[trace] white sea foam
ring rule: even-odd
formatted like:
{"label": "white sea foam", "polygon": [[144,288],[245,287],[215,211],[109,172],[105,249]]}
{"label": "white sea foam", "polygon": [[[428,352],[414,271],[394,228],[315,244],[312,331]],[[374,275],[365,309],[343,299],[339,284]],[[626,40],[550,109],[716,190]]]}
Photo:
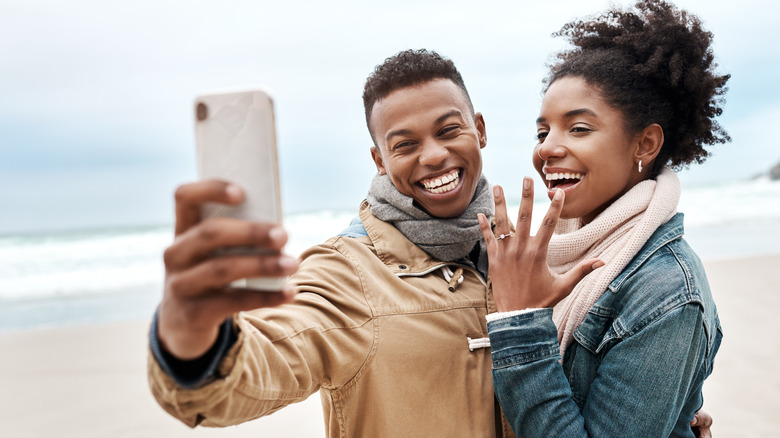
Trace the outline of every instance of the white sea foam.
{"label": "white sea foam", "polygon": [[[86,231],[0,237],[0,301],[39,298],[54,296],[61,297],[111,293],[133,289],[149,288],[159,290],[164,276],[162,252],[174,240],[172,227]],[[291,236],[285,252],[296,256],[308,247],[321,242],[345,228],[355,213],[349,212],[324,211],[315,213],[295,214],[287,218],[285,226]]]}
{"label": "white sea foam", "polygon": [[740,222],[758,222],[762,221],[780,219],[780,181],[771,181],[767,178],[748,181],[738,181],[714,185],[684,188],[681,195],[679,210],[686,214],[686,226],[693,227],[705,225],[730,224]]}
{"label": "white sea foam", "polygon": [[164,276],[161,260],[162,249],[171,241],[172,232],[167,226],[163,228],[85,232],[0,237],[0,299],[23,299],[91,293],[110,293],[130,287],[159,284]]}

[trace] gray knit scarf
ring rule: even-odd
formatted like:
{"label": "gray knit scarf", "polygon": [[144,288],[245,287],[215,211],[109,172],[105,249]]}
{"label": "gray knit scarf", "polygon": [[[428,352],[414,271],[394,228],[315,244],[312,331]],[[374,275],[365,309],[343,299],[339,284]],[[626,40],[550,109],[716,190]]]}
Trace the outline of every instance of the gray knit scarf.
{"label": "gray knit scarf", "polygon": [[[434,258],[448,262],[462,259],[468,256],[478,242],[481,248],[478,265],[484,264],[486,269],[485,247],[477,217],[477,213],[483,213],[489,218],[493,217],[494,206],[490,185],[484,175],[480,176],[474,195],[468,207],[460,216],[453,218],[438,218],[430,215],[414,203],[413,199],[400,193],[387,175],[377,174],[372,181],[367,198],[372,214],[379,219],[392,224],[409,240]],[[482,266],[475,266],[481,271]]]}

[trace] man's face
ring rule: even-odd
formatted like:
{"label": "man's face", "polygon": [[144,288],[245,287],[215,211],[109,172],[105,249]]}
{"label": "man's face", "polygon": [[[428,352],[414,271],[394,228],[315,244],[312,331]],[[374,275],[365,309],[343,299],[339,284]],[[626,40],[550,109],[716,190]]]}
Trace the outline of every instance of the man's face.
{"label": "man's face", "polygon": [[473,198],[482,168],[480,149],[486,146],[485,124],[481,114],[473,115],[465,93],[454,83],[447,79],[437,79],[421,84],[396,90],[374,104],[370,118],[370,122],[376,146],[370,150],[379,174],[387,174],[395,186],[401,193],[414,199],[416,203],[432,216],[444,218],[456,217],[464,212]]}

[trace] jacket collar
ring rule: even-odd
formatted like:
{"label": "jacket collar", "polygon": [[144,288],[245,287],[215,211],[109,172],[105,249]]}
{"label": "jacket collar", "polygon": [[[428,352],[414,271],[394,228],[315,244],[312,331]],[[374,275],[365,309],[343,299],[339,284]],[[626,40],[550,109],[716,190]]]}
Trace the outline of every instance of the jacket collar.
{"label": "jacket collar", "polygon": [[619,290],[625,280],[632,274],[651,256],[662,247],[673,241],[681,238],[684,233],[683,221],[684,217],[684,213],[677,213],[667,222],[659,227],[648,240],[629,264],[612,282],[607,289],[613,292]]}
{"label": "jacket collar", "polygon": [[380,220],[371,213],[368,202],[364,200],[360,207],[359,216],[373,245],[378,258],[395,274],[416,274],[429,271],[433,266],[442,266],[448,264],[433,258],[410,241],[391,224]]}

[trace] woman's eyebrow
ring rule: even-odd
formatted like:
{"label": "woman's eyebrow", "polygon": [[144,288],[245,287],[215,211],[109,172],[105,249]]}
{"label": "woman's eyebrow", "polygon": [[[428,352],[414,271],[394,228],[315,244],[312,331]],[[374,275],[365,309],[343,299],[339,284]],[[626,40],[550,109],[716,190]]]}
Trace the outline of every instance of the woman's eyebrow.
{"label": "woman's eyebrow", "polygon": [[[588,115],[593,117],[597,117],[597,114],[593,111],[587,108],[580,108],[582,109],[577,109],[569,111],[564,114],[564,118],[571,118],[580,115]],[[547,119],[544,117],[539,117],[535,120],[537,124],[542,124],[547,122]]]}
{"label": "woman's eyebrow", "polygon": [[577,109],[566,112],[564,115],[565,118],[569,118],[580,115],[587,115],[595,117],[598,115],[593,111],[587,108],[580,108],[582,109]]}

